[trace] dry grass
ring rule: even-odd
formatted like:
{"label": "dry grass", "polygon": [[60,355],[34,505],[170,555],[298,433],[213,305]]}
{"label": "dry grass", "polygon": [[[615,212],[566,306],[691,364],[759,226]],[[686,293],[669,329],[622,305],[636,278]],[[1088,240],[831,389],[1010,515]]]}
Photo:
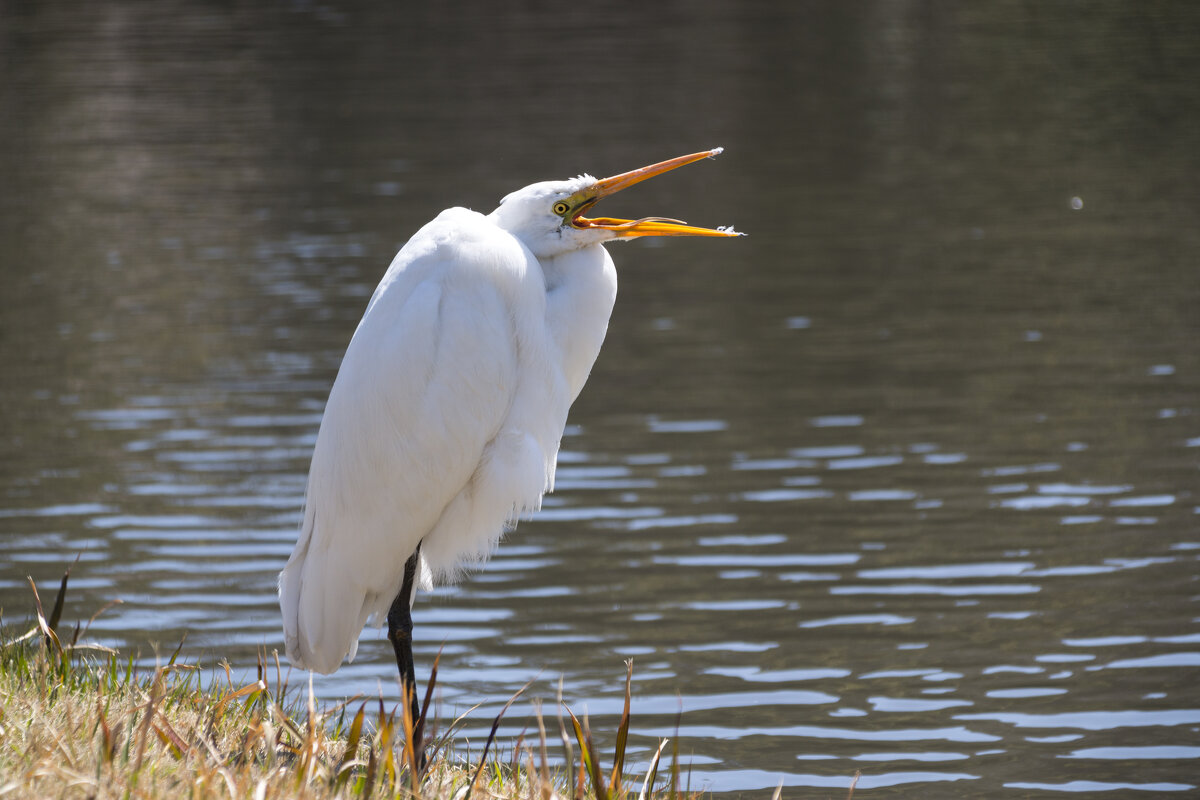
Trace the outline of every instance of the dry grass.
{"label": "dry grass", "polygon": [[[257,680],[238,687],[225,665],[225,681],[203,688],[198,667],[177,663],[178,653],[149,673],[103,648],[80,644],[78,626],[68,640],[56,632],[68,578],[65,574],[53,612],[47,617],[35,592],[36,626],[0,646],[0,798],[300,798],[497,798],[629,800],[636,798],[681,798],[678,760],[659,771],[668,742],[664,739],[644,777],[622,774],[629,721],[631,667],[627,678],[625,711],[617,733],[616,755],[610,771],[602,767],[587,727],[567,709],[571,730],[559,736],[565,767],[550,767],[545,724],[538,714],[538,739],[530,746],[515,744],[511,763],[488,760],[502,711],[476,764],[454,759],[453,735],[461,718],[439,737],[424,743],[425,718],[436,679],[436,663],[419,720],[412,720],[407,702],[389,710],[381,699],[355,701],[318,709],[310,691],[290,693],[277,660],[260,657]],[[429,758],[422,769],[414,769],[422,752]]]}

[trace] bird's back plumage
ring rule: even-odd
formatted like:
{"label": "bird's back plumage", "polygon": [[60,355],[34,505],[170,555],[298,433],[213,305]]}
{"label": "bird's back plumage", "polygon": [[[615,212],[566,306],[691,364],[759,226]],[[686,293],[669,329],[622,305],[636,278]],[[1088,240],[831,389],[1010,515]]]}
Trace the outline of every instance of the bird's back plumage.
{"label": "bird's back plumage", "polygon": [[[476,212],[452,208],[421,229],[397,255],[374,294],[350,344],[329,397],[312,460],[300,539],[279,580],[288,657],[298,666],[329,673],[356,650],[358,633],[371,616],[381,622],[400,587],[403,564],[420,542],[422,584],[455,573],[464,562],[485,558],[506,526],[522,512],[536,508],[552,482],[557,451],[569,406],[578,390],[569,362],[580,358],[560,351],[548,329],[555,315],[547,315],[547,284],[542,265],[519,240]],[[594,347],[588,342],[587,369],[597,354],[612,303],[610,297]]]}

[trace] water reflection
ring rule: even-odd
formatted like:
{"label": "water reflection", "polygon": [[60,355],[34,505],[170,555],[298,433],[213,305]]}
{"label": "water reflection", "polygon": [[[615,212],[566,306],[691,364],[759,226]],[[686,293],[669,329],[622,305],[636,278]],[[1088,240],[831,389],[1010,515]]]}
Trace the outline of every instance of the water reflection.
{"label": "water reflection", "polygon": [[[400,242],[438,209],[456,203],[481,208],[530,179],[620,169],[693,147],[727,145],[719,170],[644,189],[632,206],[739,223],[753,235],[719,256],[677,243],[615,250],[623,285],[607,343],[563,442],[557,491],[476,576],[417,603],[417,658],[425,670],[440,649],[443,716],[483,702],[467,732],[480,736],[518,685],[551,700],[561,674],[565,699],[610,733],[621,710],[623,659],[635,658],[634,768],[678,725],[693,784],[768,795],[780,782],[797,796],[843,790],[860,769],[859,792],[900,786],[928,797],[1017,796],[1027,792],[1194,791],[1197,760],[1197,420],[1196,141],[1195,10],[1105,5],[1088,14],[1009,3],[966,10],[895,4],[804,6],[698,3],[684,16],[651,7],[637,29],[569,7],[547,20],[530,6],[463,20],[434,7],[416,12],[351,5],[240,8],[224,15],[186,3],[151,9],[106,2],[0,10],[6,69],[0,76],[0,368],[0,603],[12,623],[28,605],[27,574],[50,587],[77,554],[68,614],[84,620],[114,597],[125,601],[92,621],[88,636],[152,662],[185,634],[188,655],[248,669],[260,647],[281,647],[273,581],[295,538],[308,456],[337,361],[379,275]],[[394,691],[386,642],[368,630],[357,661],[316,685],[323,698]],[[518,704],[501,729],[510,738],[529,728],[532,705]],[[590,65],[561,80],[565,42]]]}

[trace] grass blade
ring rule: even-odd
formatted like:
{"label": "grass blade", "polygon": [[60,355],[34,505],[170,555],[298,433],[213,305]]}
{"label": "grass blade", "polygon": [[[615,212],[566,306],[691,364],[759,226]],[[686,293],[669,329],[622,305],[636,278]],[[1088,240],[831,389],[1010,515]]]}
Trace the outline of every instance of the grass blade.
{"label": "grass blade", "polygon": [[616,741],[616,749],[614,757],[614,764],[610,779],[610,784],[613,795],[620,796],[620,792],[630,721],[632,669],[633,662],[631,658],[625,662],[627,667],[624,710],[618,729]]}
{"label": "grass blade", "polygon": [[364,701],[354,718],[349,729],[345,751],[335,770],[335,790],[339,792],[349,778],[351,771],[345,768],[355,759],[359,747],[365,716],[366,701]]}
{"label": "grass blade", "polygon": [[[71,570],[71,565],[64,572],[52,611],[48,621],[48,626],[55,631],[62,616],[68,582]],[[80,559],[77,554],[75,564]]]}
{"label": "grass blade", "polygon": [[[436,684],[439,664],[441,655],[441,648],[438,653],[432,665],[421,709],[412,734],[414,744],[413,748],[418,755],[419,763],[414,766],[414,775],[418,778],[424,773],[427,765],[427,756],[424,742],[426,723]],[[417,784],[414,780],[414,790]]]}
{"label": "grass blade", "polygon": [[501,719],[518,697],[526,691],[533,681],[529,681],[508,700],[495,719],[481,756],[479,764],[462,800],[469,800],[480,775],[484,767],[489,749],[495,739]]}
{"label": "grass blade", "polygon": [[69,671],[69,658],[66,654],[55,632],[49,625],[45,617],[42,604],[34,582],[31,576],[26,576],[34,595],[37,624],[42,633],[47,650],[56,653],[61,670],[64,675]]}
{"label": "grass blade", "polygon": [[179,644],[169,660],[168,666],[173,666],[176,662],[182,650],[187,637],[187,630],[185,629],[181,637]]}
{"label": "grass blade", "polygon": [[419,774],[423,765],[418,763],[418,752],[420,752],[422,763],[424,754],[419,749],[415,740],[417,721],[412,718],[412,708],[415,701],[415,687],[402,680],[400,682],[402,707],[400,721],[404,733],[403,754],[409,766],[411,789],[415,796],[418,783]]}
{"label": "grass blade", "polygon": [[160,715],[152,723],[152,727],[159,738],[175,758],[182,760],[191,748],[179,735],[165,718]]}
{"label": "grass blade", "polygon": [[550,779],[549,773],[547,739],[545,726],[542,711],[541,701],[537,700],[535,704],[536,716],[538,726],[539,740],[540,769],[538,773],[541,786],[542,800],[551,800],[553,793],[553,789]]}
{"label": "grass blade", "polygon": [[[562,711],[566,706],[563,699],[563,677],[560,673],[557,693],[559,730],[564,749],[566,773],[569,777],[575,774],[575,762],[573,748],[562,717]],[[578,789],[578,781],[570,781],[569,786],[571,790],[571,800],[575,800],[582,793]]]}
{"label": "grass blade", "polygon": [[647,800],[650,792],[657,778],[657,773],[658,767],[662,753],[669,741],[668,739],[662,739],[653,756],[643,784],[641,792],[639,793],[638,800]]}
{"label": "grass blade", "polygon": [[856,771],[851,782],[846,800],[852,800],[855,788],[861,776],[861,771]]}
{"label": "grass blade", "polygon": [[570,716],[577,740],[581,750],[581,758],[586,768],[592,784],[593,793],[598,800],[608,800],[608,794],[595,752],[589,731],[584,730],[581,726],[578,719],[568,707],[567,711]]}

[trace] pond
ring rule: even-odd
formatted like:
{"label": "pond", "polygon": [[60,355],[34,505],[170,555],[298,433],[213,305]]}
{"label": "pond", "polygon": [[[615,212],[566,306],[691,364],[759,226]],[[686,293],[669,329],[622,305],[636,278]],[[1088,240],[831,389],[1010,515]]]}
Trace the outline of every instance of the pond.
{"label": "pond", "polygon": [[[996,797],[1196,792],[1200,763],[1200,225],[1200,11],[1184,4],[1024,5],[694,3],[639,7],[637,14],[512,4],[404,9],[365,4],[137,4],[109,1],[0,10],[0,375],[0,606],[9,629],[29,620],[31,575],[46,596],[75,559],[66,619],[92,620],[86,637],[153,663],[182,644],[186,657],[250,673],[260,651],[283,650],[275,580],[295,541],[309,459],[328,390],[363,306],[399,245],[445,206],[490,210],[505,193],[537,180],[616,172],[722,144],[727,152],[608,200],[604,213],[737,225],[744,240],[648,240],[611,247],[621,284],[605,347],[569,419],[555,490],[480,570],[415,602],[415,650],[421,682],[440,651],[438,707],[443,724],[477,703],[463,734],[478,747],[505,701],[525,684],[551,715],[559,692],[610,752],[623,700],[626,659],[634,661],[630,767],[643,771],[660,737],[677,737],[692,786],[748,796],[837,797],[861,771],[855,796]],[[383,635],[368,628],[355,662],[313,684],[321,699],[397,694],[394,661]],[[537,729],[525,700],[504,717],[502,742]]]}

